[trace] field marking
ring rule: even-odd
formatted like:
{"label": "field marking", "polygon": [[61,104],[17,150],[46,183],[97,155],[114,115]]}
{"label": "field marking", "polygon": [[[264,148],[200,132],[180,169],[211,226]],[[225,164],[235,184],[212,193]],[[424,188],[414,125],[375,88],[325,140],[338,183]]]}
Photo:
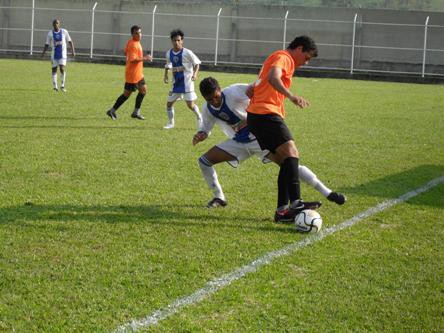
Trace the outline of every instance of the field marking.
{"label": "field marking", "polygon": [[155,325],[159,322],[176,313],[184,307],[190,305],[198,303],[223,288],[229,285],[234,281],[238,280],[248,274],[256,271],[261,267],[267,265],[277,258],[288,255],[298,250],[323,239],[327,236],[352,226],[364,219],[418,195],[444,182],[444,176],[432,180],[421,187],[415,190],[406,193],[398,198],[388,200],[366,210],[339,224],[320,231],[319,233],[310,235],[299,241],[291,244],[279,250],[270,252],[248,264],[241,267],[229,273],[210,281],[202,288],[190,295],[179,298],[174,301],[165,307],[155,311],[145,318],[129,322],[118,327],[114,332],[132,332]]}

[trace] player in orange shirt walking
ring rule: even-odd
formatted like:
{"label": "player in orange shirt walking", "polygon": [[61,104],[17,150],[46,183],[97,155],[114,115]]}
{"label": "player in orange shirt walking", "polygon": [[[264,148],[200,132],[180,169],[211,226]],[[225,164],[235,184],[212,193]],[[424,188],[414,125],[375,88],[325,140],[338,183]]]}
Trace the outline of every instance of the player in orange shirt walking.
{"label": "player in orange shirt walking", "polygon": [[129,40],[125,48],[126,62],[124,93],[118,97],[113,107],[105,113],[113,120],[117,119],[116,111],[129,97],[134,91],[138,90],[138,94],[136,98],[135,108],[130,117],[142,120],[145,119],[140,112],[140,107],[147,90],[143,74],[143,63],[146,61],[152,61],[152,57],[148,54],[144,56],[142,47],[140,42],[142,34],[141,28],[135,24],[131,29],[132,39]]}
{"label": "player in orange shirt walking", "polygon": [[[302,97],[294,95],[289,89],[291,85],[292,77],[295,69],[307,63],[312,58],[317,56],[317,46],[311,38],[306,36],[301,36],[296,38],[291,42],[286,50],[280,50],[273,53],[266,59],[259,74],[259,78],[254,85],[253,95],[247,110],[247,123],[250,130],[255,136],[261,148],[271,151],[271,159],[280,165],[280,170],[278,178],[278,200],[276,213],[274,218],[276,222],[291,222],[297,214],[304,209],[316,209],[322,204],[316,201],[312,202],[306,202],[301,199],[298,170],[299,162],[299,154],[292,136],[284,121],[285,114],[284,105],[285,98],[289,99],[292,103],[301,108],[309,107],[309,102]],[[329,198],[329,200],[338,202],[337,198]],[[345,197],[339,198],[343,204]]]}

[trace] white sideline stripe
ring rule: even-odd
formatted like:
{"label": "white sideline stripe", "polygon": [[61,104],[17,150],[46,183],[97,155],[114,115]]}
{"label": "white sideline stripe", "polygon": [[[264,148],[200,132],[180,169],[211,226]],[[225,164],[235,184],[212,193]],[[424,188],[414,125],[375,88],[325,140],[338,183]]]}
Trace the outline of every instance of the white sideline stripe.
{"label": "white sideline stripe", "polygon": [[277,258],[288,255],[306,246],[321,240],[327,236],[356,224],[366,218],[418,195],[444,182],[444,175],[429,182],[417,189],[406,193],[398,198],[385,201],[363,212],[359,213],[351,218],[339,224],[323,230],[318,233],[310,235],[299,241],[291,244],[279,250],[270,252],[252,262],[218,278],[211,280],[202,288],[190,295],[183,297],[177,299],[167,306],[155,311],[145,318],[138,320],[133,320],[117,328],[115,332],[122,332],[133,331],[155,325],[159,322],[176,313],[184,307],[190,305],[198,303],[226,286],[250,273],[257,271],[261,267],[267,265]]}

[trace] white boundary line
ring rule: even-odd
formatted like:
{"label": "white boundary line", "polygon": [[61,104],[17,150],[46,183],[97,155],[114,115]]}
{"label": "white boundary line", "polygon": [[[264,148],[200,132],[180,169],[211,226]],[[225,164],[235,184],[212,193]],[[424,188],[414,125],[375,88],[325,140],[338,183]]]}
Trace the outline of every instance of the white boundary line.
{"label": "white boundary line", "polygon": [[291,244],[279,250],[270,252],[246,265],[236,269],[229,273],[221,276],[210,281],[202,288],[189,295],[177,299],[165,307],[155,311],[145,318],[129,322],[118,327],[114,332],[122,332],[135,331],[155,325],[159,322],[176,313],[186,306],[198,303],[216,292],[248,274],[256,271],[263,266],[267,265],[277,258],[288,255],[298,250],[323,239],[327,236],[356,224],[366,218],[418,195],[444,182],[444,175],[427,183],[421,187],[407,193],[395,199],[388,200],[368,209],[339,224],[320,231],[319,233],[310,235],[299,241]]}

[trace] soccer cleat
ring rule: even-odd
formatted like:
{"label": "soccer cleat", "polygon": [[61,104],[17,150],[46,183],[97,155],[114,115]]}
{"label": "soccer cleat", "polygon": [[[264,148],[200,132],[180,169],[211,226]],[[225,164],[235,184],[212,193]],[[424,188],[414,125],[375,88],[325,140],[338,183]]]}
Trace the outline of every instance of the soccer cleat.
{"label": "soccer cleat", "polygon": [[290,223],[294,221],[295,216],[301,212],[301,211],[306,209],[310,209],[314,210],[318,208],[323,204],[320,201],[306,202],[302,200],[298,200],[288,209],[284,210],[275,212],[274,221],[277,223]]}
{"label": "soccer cleat", "polygon": [[111,109],[107,111],[106,114],[108,116],[113,120],[117,120],[117,116],[114,110],[112,109]]}
{"label": "soccer cleat", "polygon": [[68,91],[64,88],[66,87],[61,87],[61,89],[60,90],[65,93]]}
{"label": "soccer cleat", "polygon": [[293,222],[296,214],[294,212],[290,212],[289,208],[284,210],[280,211],[276,211],[274,217],[274,221],[277,223],[289,223]]}
{"label": "soccer cleat", "polygon": [[343,205],[346,201],[347,200],[345,196],[343,194],[336,192],[332,192],[328,195],[327,199],[330,201],[334,202],[339,205]]}
{"label": "soccer cleat", "polygon": [[54,87],[53,90],[53,91],[58,92],[58,88]]}
{"label": "soccer cleat", "polygon": [[131,115],[131,117],[136,119],[143,120],[145,119],[144,116],[139,113],[134,113],[134,111]]}
{"label": "soccer cleat", "polygon": [[214,208],[223,207],[227,206],[227,202],[226,201],[216,197],[207,203],[207,208]]}
{"label": "soccer cleat", "polygon": [[162,128],[167,129],[173,129],[174,127],[174,123],[170,122],[169,122]]}

